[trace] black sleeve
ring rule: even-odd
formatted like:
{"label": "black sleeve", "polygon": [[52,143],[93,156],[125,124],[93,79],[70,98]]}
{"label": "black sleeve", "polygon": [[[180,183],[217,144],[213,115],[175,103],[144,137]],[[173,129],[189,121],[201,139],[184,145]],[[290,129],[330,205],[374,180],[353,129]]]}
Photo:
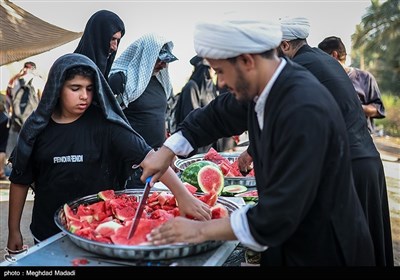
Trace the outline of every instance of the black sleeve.
{"label": "black sleeve", "polygon": [[115,147],[115,156],[124,162],[130,169],[134,164],[136,165],[141,163],[149,151],[152,149],[139,134],[128,130],[118,125],[113,124],[112,131],[112,146]]}
{"label": "black sleeve", "polygon": [[31,156],[24,172],[19,172],[15,169],[16,168],[12,169],[9,179],[12,183],[24,185],[32,185],[34,181],[33,173],[34,175],[33,169],[32,158]]}
{"label": "black sleeve", "polygon": [[196,152],[197,148],[211,144],[220,138],[225,137],[229,137],[235,135],[239,135],[247,129],[247,123],[248,103],[239,103],[232,94],[226,93],[219,96],[206,106],[202,108],[192,111],[178,127],[184,136],[196,150],[192,154]]}
{"label": "black sleeve", "polygon": [[183,121],[188,114],[195,108],[197,108],[198,107],[194,107],[197,102],[193,103],[192,100],[192,96],[197,94],[196,93],[196,89],[193,87],[191,82],[189,81],[182,89],[182,91],[179,98],[177,106],[176,118],[177,124],[178,124]]}

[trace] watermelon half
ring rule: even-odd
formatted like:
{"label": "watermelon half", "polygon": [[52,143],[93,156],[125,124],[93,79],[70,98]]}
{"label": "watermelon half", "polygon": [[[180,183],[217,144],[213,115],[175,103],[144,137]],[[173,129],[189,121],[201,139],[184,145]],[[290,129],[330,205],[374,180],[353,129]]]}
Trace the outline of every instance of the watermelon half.
{"label": "watermelon half", "polygon": [[210,161],[203,160],[192,163],[189,166],[185,168],[181,175],[181,180],[190,184],[196,187],[198,191],[201,191],[198,181],[198,174],[201,168],[205,166],[209,166],[210,165],[219,168],[216,164]]}
{"label": "watermelon half", "polygon": [[208,165],[206,165],[199,170],[197,178],[199,186],[202,192],[207,193],[215,193],[218,195],[221,193],[224,187],[224,177],[221,170],[218,166]]}

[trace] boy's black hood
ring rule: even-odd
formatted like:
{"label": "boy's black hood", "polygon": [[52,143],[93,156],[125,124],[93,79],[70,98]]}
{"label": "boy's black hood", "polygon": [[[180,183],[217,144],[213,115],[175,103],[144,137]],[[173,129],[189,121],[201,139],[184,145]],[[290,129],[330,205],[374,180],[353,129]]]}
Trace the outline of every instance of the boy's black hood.
{"label": "boy's black hood", "polygon": [[30,116],[25,123],[20,132],[17,144],[10,158],[13,168],[18,173],[24,171],[31,155],[36,138],[39,134],[46,127],[57,104],[62,87],[64,83],[67,70],[77,66],[90,66],[95,72],[95,76],[94,80],[95,90],[93,100],[91,106],[96,106],[101,109],[106,119],[112,122],[116,123],[129,130],[133,131],[115,98],[106,80],[96,65],[90,59],[83,55],[77,54],[66,54],[55,61],[49,72],[48,79],[44,88],[41,100],[36,110]]}

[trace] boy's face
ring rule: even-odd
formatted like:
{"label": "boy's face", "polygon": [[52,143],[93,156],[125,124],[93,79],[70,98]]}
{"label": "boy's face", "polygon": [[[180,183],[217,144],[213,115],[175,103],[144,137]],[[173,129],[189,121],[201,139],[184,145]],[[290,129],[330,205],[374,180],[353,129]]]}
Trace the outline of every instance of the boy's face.
{"label": "boy's face", "polygon": [[73,118],[81,116],[87,109],[91,105],[93,98],[94,85],[91,79],[80,75],[76,75],[73,79],[65,81],[65,82],[61,90],[60,101],[62,115],[68,118]]}

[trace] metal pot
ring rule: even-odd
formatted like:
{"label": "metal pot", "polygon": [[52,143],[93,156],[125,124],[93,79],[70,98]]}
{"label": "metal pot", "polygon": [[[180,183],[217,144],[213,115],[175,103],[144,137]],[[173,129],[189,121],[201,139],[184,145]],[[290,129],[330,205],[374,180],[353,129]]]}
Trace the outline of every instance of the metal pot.
{"label": "metal pot", "polygon": [[[256,182],[255,177],[249,177],[224,177],[224,184],[225,186],[232,185],[242,185],[248,187],[254,187],[256,186]],[[206,154],[202,153],[204,154],[198,154],[186,159],[179,159],[174,162],[175,166],[181,173],[187,167],[191,164],[198,161],[204,160],[204,155]],[[240,153],[226,153],[222,152],[218,154],[227,159],[232,163],[239,157]]]}
{"label": "metal pot", "polygon": [[[208,251],[222,245],[224,241],[208,241],[201,243],[185,243],[156,246],[151,245],[133,246],[108,244],[91,240],[89,240],[71,233],[66,227],[66,219],[62,205],[56,212],[54,218],[56,225],[78,246],[86,250],[97,254],[115,258],[142,260],[153,260],[170,259],[188,256]],[[94,194],[69,202],[68,205],[74,210],[81,204],[92,204],[101,200]],[[239,208],[237,204],[230,201],[222,197],[218,197],[218,202],[224,205],[230,213]],[[114,193],[119,194],[124,193],[140,197],[143,191],[130,189],[131,190],[117,191]]]}

